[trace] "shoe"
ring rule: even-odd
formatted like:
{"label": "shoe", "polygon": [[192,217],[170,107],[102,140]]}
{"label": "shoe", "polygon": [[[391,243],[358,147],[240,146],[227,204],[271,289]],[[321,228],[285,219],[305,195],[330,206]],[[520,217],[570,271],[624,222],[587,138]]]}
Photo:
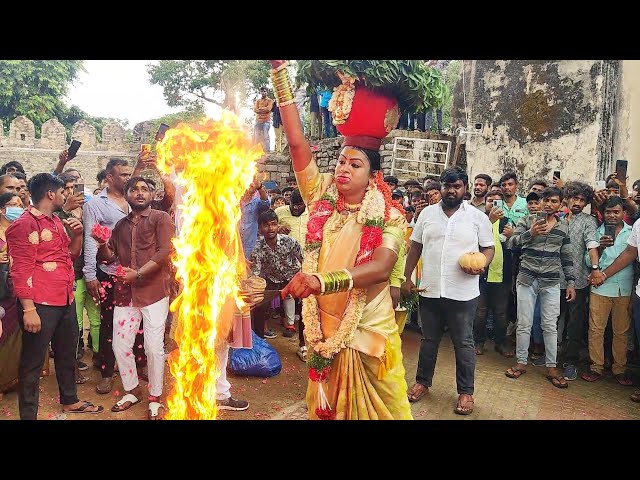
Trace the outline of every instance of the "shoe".
{"label": "shoe", "polygon": [[287,327],[283,333],[283,337],[288,338],[289,338],[293,337],[296,333],[296,332],[295,328],[291,328]]}
{"label": "shoe", "polygon": [[224,400],[216,400],[217,408],[221,410],[243,411],[249,408],[249,403],[244,400],[238,400],[230,397]]}
{"label": "shoe", "polygon": [[531,361],[531,365],[538,367],[544,367],[546,364],[544,355],[541,355],[541,356]]}
{"label": "shoe", "polygon": [[583,373],[581,376],[582,379],[588,382],[594,382],[601,378],[602,374],[598,372],[591,370],[588,371],[590,372]]}
{"label": "shoe", "polygon": [[114,378],[110,377],[103,377],[96,387],[96,392],[99,394],[106,394],[110,393],[113,387]]}
{"label": "shoe", "polygon": [[81,361],[77,361],[78,370],[80,371],[84,371],[88,369],[89,367],[87,364]]}
{"label": "shoe", "polygon": [[575,365],[567,363],[564,363],[563,366],[564,370],[563,375],[566,381],[567,380],[572,381],[577,379],[577,369]]}
{"label": "shoe", "polygon": [[300,359],[304,362],[308,361],[307,360],[307,348],[306,346],[302,346],[301,348],[300,346],[296,353]]}
{"label": "shoe", "polygon": [[277,333],[275,331],[271,330],[267,330],[264,334],[264,338],[271,339],[275,338],[277,337]]}

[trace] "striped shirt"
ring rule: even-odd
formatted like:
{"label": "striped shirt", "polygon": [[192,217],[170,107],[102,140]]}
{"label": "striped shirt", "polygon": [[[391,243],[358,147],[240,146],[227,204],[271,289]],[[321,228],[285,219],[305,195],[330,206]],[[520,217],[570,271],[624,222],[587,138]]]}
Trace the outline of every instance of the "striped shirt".
{"label": "striped shirt", "polygon": [[[562,217],[567,220],[569,227],[569,232],[571,243],[570,247],[574,264],[575,284],[575,289],[581,289],[589,287],[588,277],[591,270],[584,261],[584,257],[585,253],[592,249],[598,248],[599,244],[596,240],[596,231],[598,227],[595,218],[585,212],[575,213],[569,221],[568,216]],[[560,289],[566,289],[566,282],[562,274],[561,276]]]}
{"label": "striped shirt", "polygon": [[560,281],[560,270],[562,269],[568,288],[574,288],[575,282],[573,259],[568,223],[563,219],[558,219],[556,224],[547,235],[532,236],[530,232],[531,227],[537,218],[534,214],[522,218],[518,223],[513,235],[509,241],[509,248],[521,248],[521,260],[517,281],[522,284],[532,286],[534,279],[538,280],[540,288],[547,288],[559,285]]}

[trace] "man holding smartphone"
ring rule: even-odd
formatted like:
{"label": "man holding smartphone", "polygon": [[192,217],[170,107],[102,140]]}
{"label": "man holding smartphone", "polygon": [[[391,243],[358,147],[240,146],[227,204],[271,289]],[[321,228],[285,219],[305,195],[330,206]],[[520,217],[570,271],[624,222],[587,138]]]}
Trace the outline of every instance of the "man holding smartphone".
{"label": "man holding smartphone", "polygon": [[557,354],[557,318],[560,312],[560,270],[563,270],[567,282],[566,297],[569,302],[575,299],[573,258],[570,246],[569,227],[566,221],[557,217],[557,213],[561,206],[563,195],[562,191],[555,187],[547,187],[541,195],[544,214],[540,217],[529,215],[519,221],[508,245],[512,248],[520,248],[522,252],[517,284],[517,301],[518,321],[516,339],[516,354],[517,364],[504,372],[507,377],[517,379],[527,371],[528,352],[536,300],[540,298],[542,328],[546,353],[545,363],[548,369],[547,379],[557,388],[568,388],[563,373],[556,368]]}
{"label": "man holding smartphone", "polygon": [[[608,278],[602,284],[591,288],[589,307],[589,354],[591,362],[590,370],[580,376],[583,380],[593,382],[602,377],[604,368],[604,333],[610,314],[612,318],[613,342],[612,340],[613,360],[612,371],[617,381],[622,385],[633,385],[626,373],[627,349],[627,336],[631,323],[629,307],[631,299],[634,272],[632,263]],[[599,241],[600,255],[597,271],[604,270],[618,258],[626,248],[633,229],[624,222],[623,200],[619,197],[612,197],[604,205],[606,223],[600,226],[596,233],[596,240]],[[590,263],[591,259],[585,256],[585,261]]]}

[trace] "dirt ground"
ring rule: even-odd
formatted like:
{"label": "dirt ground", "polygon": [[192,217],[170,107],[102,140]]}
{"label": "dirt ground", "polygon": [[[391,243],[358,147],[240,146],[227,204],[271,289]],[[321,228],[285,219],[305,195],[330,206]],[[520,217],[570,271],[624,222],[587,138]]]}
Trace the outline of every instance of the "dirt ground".
{"label": "dirt ground", "polygon": [[[516,380],[505,377],[504,371],[515,362],[493,351],[493,344],[489,342],[485,345],[485,354],[477,357],[475,376],[475,409],[472,415],[462,417],[453,413],[456,400],[454,348],[446,334],[441,343],[432,389],[422,400],[412,405],[413,418],[422,420],[437,419],[465,420],[492,419],[640,419],[640,405],[628,400],[633,388],[619,385],[609,371],[601,380],[591,383],[579,379],[569,382],[569,388],[561,390],[553,387],[545,378],[545,368],[529,366],[527,375]],[[249,400],[250,408],[243,412],[220,411],[219,419],[226,420],[307,419],[307,413],[304,399],[307,380],[307,367],[296,355],[298,338],[282,338],[282,327],[271,322],[271,327],[279,334],[277,338],[268,340],[279,353],[284,368],[276,377],[267,378],[228,376],[234,398]],[[83,373],[90,381],[78,386],[79,398],[105,407],[105,412],[98,415],[61,415],[61,406],[57,403],[58,393],[54,372],[56,362],[52,362],[52,374],[40,381],[40,419],[92,420],[147,419],[147,401],[143,402],[122,413],[113,413],[109,410],[123,392],[120,378],[116,376],[113,392],[99,396],[94,390],[100,379],[100,373],[92,367]],[[414,330],[406,329],[402,336],[403,361],[408,385],[412,384],[415,377],[421,334]],[[0,402],[0,420],[19,419],[17,393],[9,392]],[[165,393],[171,388],[172,378],[166,368],[165,373]],[[630,367],[630,373],[638,385],[640,378],[638,367]],[[84,361],[90,365],[90,354],[85,354]],[[587,367],[586,363],[579,366],[582,373]]]}

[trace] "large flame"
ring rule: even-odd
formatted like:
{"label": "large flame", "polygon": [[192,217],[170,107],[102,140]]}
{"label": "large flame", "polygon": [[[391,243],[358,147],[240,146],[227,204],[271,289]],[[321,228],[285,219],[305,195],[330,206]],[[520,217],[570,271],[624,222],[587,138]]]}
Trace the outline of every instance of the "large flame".
{"label": "large flame", "polygon": [[205,120],[195,125],[180,124],[169,130],[157,148],[159,170],[164,173],[176,172],[176,185],[184,190],[179,208],[182,224],[179,235],[174,241],[176,253],[174,261],[183,289],[171,306],[177,326],[175,339],[180,348],[169,357],[169,369],[175,381],[167,400],[168,408],[167,419],[215,419],[217,414],[216,401],[216,381],[220,373],[215,354],[217,339],[225,339],[230,330],[235,304],[243,305],[239,295],[239,279],[245,275],[245,265],[237,225],[241,215],[240,200],[256,173],[256,161],[262,152],[260,146],[254,145],[235,115],[224,111],[220,121]]}

